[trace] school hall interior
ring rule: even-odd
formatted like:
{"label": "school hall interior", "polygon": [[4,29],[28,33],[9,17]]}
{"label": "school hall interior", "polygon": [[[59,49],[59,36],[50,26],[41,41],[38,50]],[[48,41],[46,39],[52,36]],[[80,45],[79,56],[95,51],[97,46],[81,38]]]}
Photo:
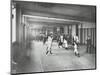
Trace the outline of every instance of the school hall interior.
{"label": "school hall interior", "polygon": [[[87,5],[83,5],[65,4],[52,3],[38,2],[29,2],[13,0],[11,4],[11,18],[12,22],[11,29],[12,27],[11,33],[12,31],[11,44],[11,72],[14,73],[27,73],[34,72],[32,73],[39,72],[48,72],[63,71],[74,70],[91,69],[95,69],[96,67],[96,6]],[[72,36],[77,35],[79,39],[79,45],[78,50],[80,54],[80,58],[75,56],[72,48],[70,48],[67,50],[63,48],[59,48],[56,39],[57,39],[57,35],[61,35],[60,34],[68,35],[69,39],[68,41],[69,47],[72,43]],[[53,33],[55,41],[52,44],[52,50],[53,54],[51,55],[46,55],[46,45],[43,45],[43,37],[45,33],[47,35],[52,32]],[[91,47],[88,53],[86,50],[87,50],[87,41],[88,35],[91,39]]]}

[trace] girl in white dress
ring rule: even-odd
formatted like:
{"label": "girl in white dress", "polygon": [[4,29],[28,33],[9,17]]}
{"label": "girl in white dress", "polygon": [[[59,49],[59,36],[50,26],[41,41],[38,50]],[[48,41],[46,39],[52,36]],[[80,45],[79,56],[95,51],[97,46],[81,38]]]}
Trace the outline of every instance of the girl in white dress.
{"label": "girl in white dress", "polygon": [[74,52],[76,56],[80,57],[80,55],[78,51],[78,45],[79,41],[77,36],[74,36],[74,43],[73,41],[74,45],[73,43],[74,47]]}
{"label": "girl in white dress", "polygon": [[66,39],[64,39],[64,48],[67,49],[68,48],[68,44]]}
{"label": "girl in white dress", "polygon": [[46,41],[47,46],[46,50],[47,50],[46,54],[48,54],[50,51],[50,54],[52,54],[51,49],[52,45],[52,41],[53,37],[52,36],[48,36],[47,43]]}

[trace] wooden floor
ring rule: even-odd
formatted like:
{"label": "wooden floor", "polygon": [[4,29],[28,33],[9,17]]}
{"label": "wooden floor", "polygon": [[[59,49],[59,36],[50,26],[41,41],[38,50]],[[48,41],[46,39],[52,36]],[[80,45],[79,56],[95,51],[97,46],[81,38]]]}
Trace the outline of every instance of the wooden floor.
{"label": "wooden floor", "polygon": [[79,50],[80,54],[80,57],[76,57],[73,52],[74,51],[70,49],[66,50],[63,48],[58,48],[57,43],[53,43],[52,52],[53,52],[52,56],[51,54],[46,55],[46,45],[42,45],[44,44],[42,42],[38,42],[32,41],[31,50],[29,50],[29,57],[30,55],[29,59],[28,56],[26,59],[26,57],[19,61],[23,62],[18,64],[17,63],[16,69],[16,73],[22,73],[37,72],[47,72],[56,71],[71,70],[87,69],[94,69],[95,67],[95,54],[90,54],[86,53],[86,47],[84,46],[80,46],[78,50]]}

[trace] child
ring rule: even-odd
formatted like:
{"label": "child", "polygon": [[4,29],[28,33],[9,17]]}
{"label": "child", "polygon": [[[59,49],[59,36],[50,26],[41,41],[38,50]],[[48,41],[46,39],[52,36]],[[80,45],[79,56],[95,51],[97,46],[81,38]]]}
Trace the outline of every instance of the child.
{"label": "child", "polygon": [[58,44],[59,48],[62,48],[63,42],[63,35],[61,35],[59,39],[59,43]]}
{"label": "child", "polygon": [[68,44],[66,39],[64,39],[64,48],[67,49],[68,49]]}
{"label": "child", "polygon": [[74,50],[75,56],[76,56],[80,57],[78,50],[77,44],[78,43],[74,42]]}
{"label": "child", "polygon": [[53,40],[52,36],[48,36],[47,43],[47,49],[45,50],[47,50],[46,54],[48,54],[49,51],[51,55],[52,54],[51,50],[52,42],[52,38]]}
{"label": "child", "polygon": [[74,47],[74,51],[75,55],[76,56],[80,57],[80,55],[78,51],[78,45],[79,41],[77,36],[74,36],[73,43]]}

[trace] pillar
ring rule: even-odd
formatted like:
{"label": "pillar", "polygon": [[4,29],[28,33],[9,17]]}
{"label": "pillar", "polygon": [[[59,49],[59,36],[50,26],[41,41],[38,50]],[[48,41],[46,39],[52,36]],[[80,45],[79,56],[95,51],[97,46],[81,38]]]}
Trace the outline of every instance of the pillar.
{"label": "pillar", "polygon": [[80,42],[82,45],[83,41],[83,25],[81,23],[80,34]]}
{"label": "pillar", "polygon": [[75,26],[77,25],[72,25],[72,36],[76,35],[76,29]]}
{"label": "pillar", "polygon": [[22,17],[21,8],[17,7],[16,8],[16,40],[19,44],[20,43],[22,42],[23,30],[22,22],[21,21]]}
{"label": "pillar", "polygon": [[68,34],[68,26],[64,26],[64,33],[67,34]]}
{"label": "pillar", "polygon": [[78,36],[78,24],[76,24],[76,36]]}

